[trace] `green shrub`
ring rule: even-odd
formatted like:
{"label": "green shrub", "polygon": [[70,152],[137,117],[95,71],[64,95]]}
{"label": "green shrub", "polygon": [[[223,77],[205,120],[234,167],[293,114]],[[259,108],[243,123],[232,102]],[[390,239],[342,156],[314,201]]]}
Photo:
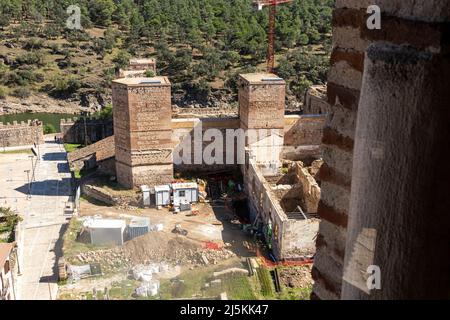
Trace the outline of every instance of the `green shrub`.
{"label": "green shrub", "polygon": [[20,65],[33,65],[42,66],[44,63],[44,56],[42,52],[40,51],[32,51],[34,52],[30,52],[24,53],[16,57],[16,63]]}
{"label": "green shrub", "polygon": [[23,46],[24,49],[27,50],[41,49],[43,47],[44,43],[45,42],[41,39],[37,38],[31,38],[27,40],[26,40]]}
{"label": "green shrub", "polygon": [[53,126],[55,125],[49,124],[45,124],[43,129],[44,133],[45,134],[49,134],[56,133],[57,131],[55,127]]}
{"label": "green shrub", "polygon": [[17,87],[13,92],[13,96],[17,97],[22,99],[27,98],[31,95],[30,90],[26,87]]}
{"label": "green shrub", "polygon": [[49,46],[50,49],[52,54],[58,54],[60,51],[60,47],[58,43],[51,43]]}
{"label": "green shrub", "polygon": [[7,89],[4,87],[0,86],[0,99],[5,99],[7,95]]}
{"label": "green shrub", "polygon": [[52,84],[51,90],[53,94],[70,94],[76,92],[77,90],[81,88],[81,82],[78,78],[74,77],[70,77],[56,76],[51,80]]}
{"label": "green shrub", "polygon": [[9,233],[9,235],[7,239],[7,242],[11,242],[15,240],[14,237],[15,235],[13,231],[14,231],[17,224],[21,221],[22,221],[22,218],[20,217],[13,211],[10,208],[0,207],[0,213],[4,216],[5,220],[5,225],[0,228],[0,232],[3,233]]}
{"label": "green shrub", "polygon": [[113,117],[113,111],[112,104],[108,104],[104,106],[101,111],[96,111],[98,112],[94,113],[94,116],[103,119],[112,119]]}
{"label": "green shrub", "polygon": [[150,78],[155,76],[155,74],[153,70],[148,70],[146,71],[145,71],[144,75],[146,76],[144,77],[148,77]]}

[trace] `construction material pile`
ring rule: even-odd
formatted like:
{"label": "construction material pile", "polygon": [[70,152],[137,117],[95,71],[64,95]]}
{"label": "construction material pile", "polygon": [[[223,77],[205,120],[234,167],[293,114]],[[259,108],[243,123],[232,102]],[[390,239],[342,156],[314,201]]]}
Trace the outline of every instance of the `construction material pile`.
{"label": "construction material pile", "polygon": [[198,242],[193,241],[182,236],[159,232],[152,232],[127,242],[122,246],[117,247],[105,250],[99,250],[81,253],[75,257],[82,263],[91,263],[96,262],[101,264],[103,272],[116,272],[129,269],[139,264],[166,263],[170,265],[197,266],[211,264],[216,264],[221,261],[229,259],[235,256],[233,252],[224,248],[217,248],[211,249]]}

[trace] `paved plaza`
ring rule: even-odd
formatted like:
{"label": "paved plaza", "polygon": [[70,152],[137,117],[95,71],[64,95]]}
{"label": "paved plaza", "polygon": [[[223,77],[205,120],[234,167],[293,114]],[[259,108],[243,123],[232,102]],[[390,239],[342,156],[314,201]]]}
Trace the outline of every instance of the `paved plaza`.
{"label": "paved plaza", "polygon": [[[19,229],[18,250],[20,274],[17,278],[17,294],[19,299],[56,299],[57,289],[57,260],[61,255],[62,237],[68,221],[64,213],[64,209],[71,195],[71,177],[63,145],[55,143],[53,138],[39,147],[40,160],[25,153],[0,154],[0,206],[7,207],[17,211],[23,218]],[[32,184],[27,182],[32,178]]]}

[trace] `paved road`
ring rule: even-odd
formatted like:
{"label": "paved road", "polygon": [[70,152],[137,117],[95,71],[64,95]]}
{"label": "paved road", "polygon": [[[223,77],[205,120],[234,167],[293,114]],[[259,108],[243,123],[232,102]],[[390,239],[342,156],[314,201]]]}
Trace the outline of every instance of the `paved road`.
{"label": "paved road", "polygon": [[[12,154],[0,156],[0,206],[8,206],[18,211],[23,217],[19,239],[19,263],[21,275],[17,276],[17,291],[19,299],[45,300],[55,299],[57,292],[57,258],[61,255],[62,237],[68,222],[67,218],[64,214],[64,208],[70,196],[70,175],[66,157],[66,152],[61,144],[56,144],[51,140],[40,146],[41,160],[36,162],[34,180],[29,191],[27,173],[23,171],[32,169],[32,162],[28,154]],[[31,198],[26,196],[31,193]]]}

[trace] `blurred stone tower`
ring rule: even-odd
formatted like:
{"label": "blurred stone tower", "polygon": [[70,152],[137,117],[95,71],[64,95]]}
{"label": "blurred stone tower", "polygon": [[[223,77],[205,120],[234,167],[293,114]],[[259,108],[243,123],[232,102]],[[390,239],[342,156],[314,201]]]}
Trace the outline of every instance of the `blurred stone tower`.
{"label": "blurred stone tower", "polygon": [[285,89],[286,82],[274,74],[266,73],[255,73],[253,74],[241,74],[239,80],[239,115],[242,129],[246,130],[247,134],[246,143],[246,148],[250,157],[258,163],[266,167],[265,173],[271,174],[267,170],[277,172],[281,165],[280,156],[283,148],[284,138]]}
{"label": "blurred stone tower", "polygon": [[171,85],[167,77],[155,77],[153,78],[124,78],[113,81],[112,88],[112,95],[114,115],[115,150],[117,179],[120,184],[128,188],[138,187],[145,184],[150,186],[170,182],[173,178],[173,161],[172,154],[173,148],[171,140]]}

